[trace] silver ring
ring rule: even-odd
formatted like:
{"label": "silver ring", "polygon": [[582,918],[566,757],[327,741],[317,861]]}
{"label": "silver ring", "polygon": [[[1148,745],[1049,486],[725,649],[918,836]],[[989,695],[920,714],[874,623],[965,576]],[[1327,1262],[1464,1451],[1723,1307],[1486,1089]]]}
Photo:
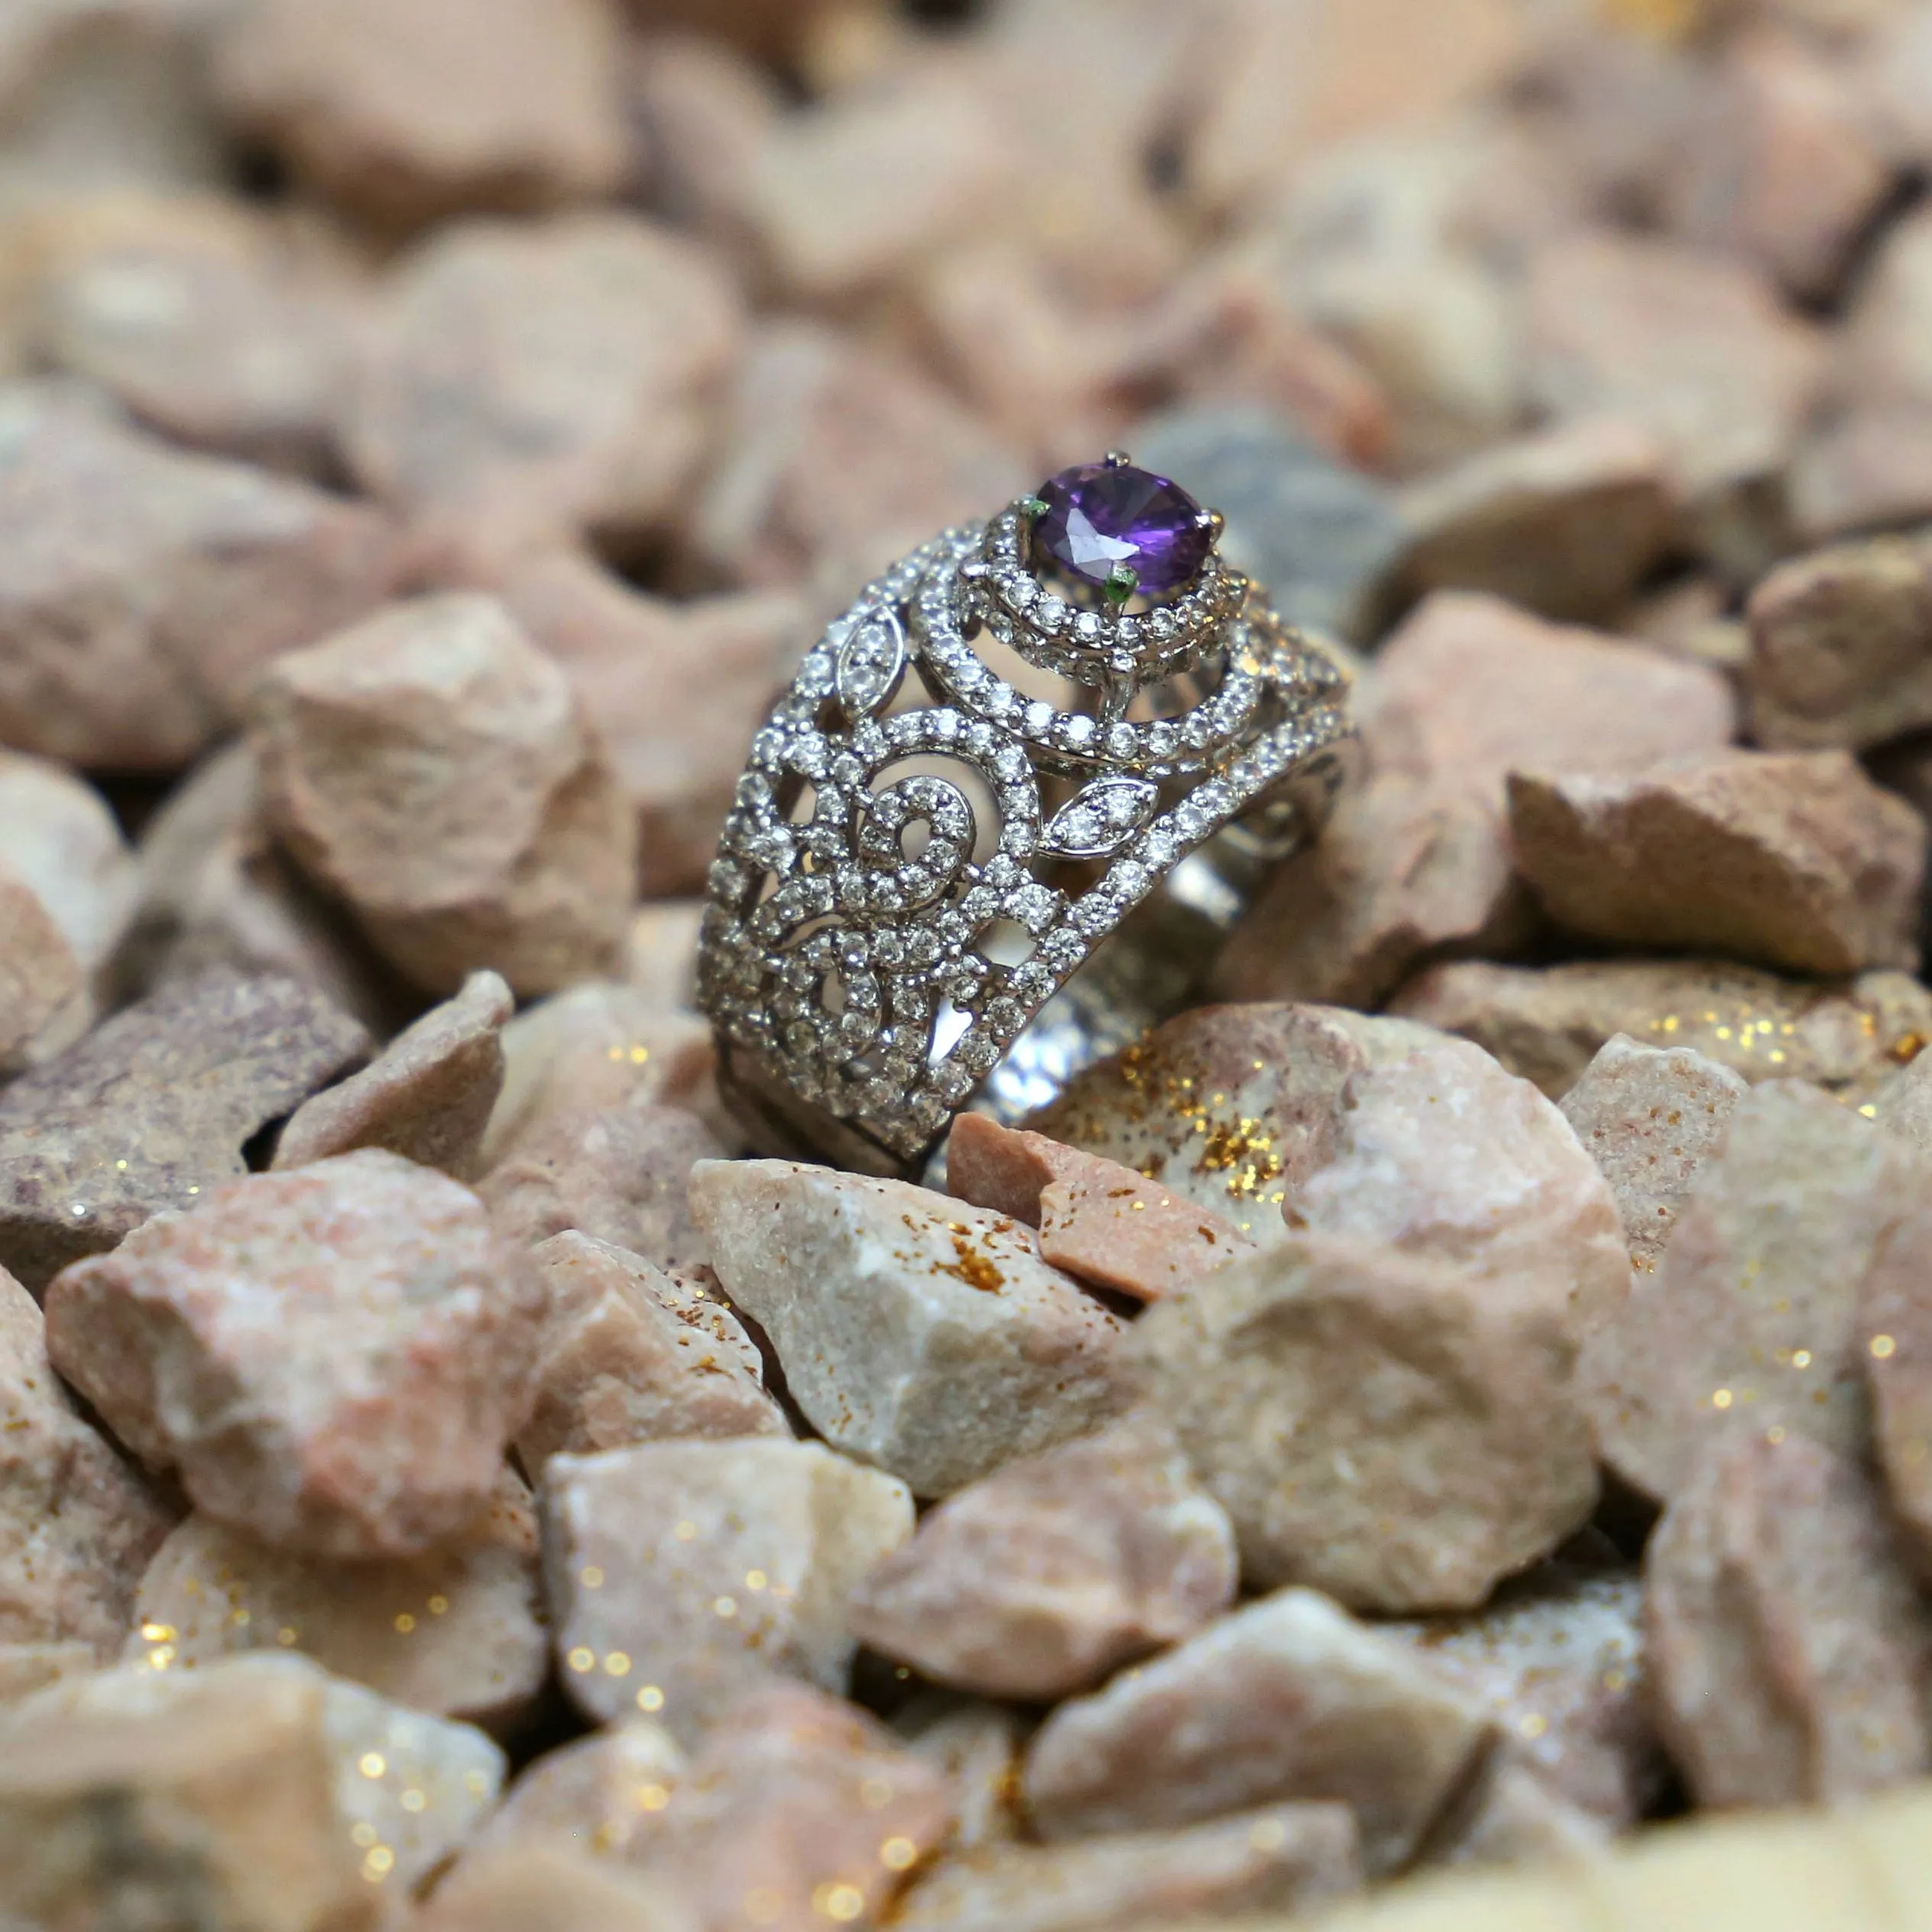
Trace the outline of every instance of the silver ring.
{"label": "silver ring", "polygon": [[1344,672],[1217,555],[1221,518],[1119,455],[1061,475],[984,524],[947,531],[891,568],[824,633],[756,737],[711,870],[699,959],[700,1000],[717,1030],[720,1087],[760,1151],[898,1177],[919,1175],[959,1111],[976,1106],[1013,1120],[1053,1099],[1074,1074],[1199,996],[1219,948],[1265,871],[1319,830],[1356,754]]}

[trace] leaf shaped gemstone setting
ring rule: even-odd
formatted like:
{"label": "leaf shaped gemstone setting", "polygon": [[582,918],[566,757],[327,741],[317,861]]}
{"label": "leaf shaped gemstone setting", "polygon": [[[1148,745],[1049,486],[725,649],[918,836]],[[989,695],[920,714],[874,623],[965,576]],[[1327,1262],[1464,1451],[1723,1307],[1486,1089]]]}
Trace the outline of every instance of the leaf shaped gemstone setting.
{"label": "leaf shaped gemstone setting", "polygon": [[1095,780],[1063,807],[1045,829],[1039,848],[1047,855],[1071,858],[1101,858],[1115,853],[1145,826],[1159,807],[1158,786],[1147,780],[1132,776],[1113,776]]}
{"label": "leaf shaped gemstone setting", "polygon": [[887,608],[871,611],[858,623],[838,652],[835,685],[842,708],[855,721],[877,715],[890,704],[898,691],[907,668],[909,655],[905,632],[898,615]]}

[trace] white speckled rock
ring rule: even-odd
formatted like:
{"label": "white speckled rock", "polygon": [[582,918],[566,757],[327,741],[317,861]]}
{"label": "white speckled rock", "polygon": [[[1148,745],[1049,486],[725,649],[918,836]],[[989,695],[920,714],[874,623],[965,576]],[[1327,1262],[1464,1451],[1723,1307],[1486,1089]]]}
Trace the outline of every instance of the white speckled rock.
{"label": "white speckled rock", "polygon": [[850,1626],[848,1600],[861,1579],[912,1533],[913,1500],[903,1484],[815,1444],[748,1439],[653,1443],[593,1455],[553,1457],[546,1471],[542,1496],[545,1573],[565,1686],[581,1708],[600,1722],[640,1714],[659,1719],[687,1746],[736,1697],[776,1673],[842,1691],[857,1641]]}
{"label": "white speckled rock", "polygon": [[836,1447],[902,1477],[919,1496],[942,1496],[1017,1457],[1083,1435],[1125,1406],[1115,1354],[1123,1325],[1074,1282],[1041,1260],[1033,1232],[1014,1222],[911,1186],[779,1161],[700,1164],[691,1177],[691,1206],[726,1291],[769,1333],[797,1404]]}

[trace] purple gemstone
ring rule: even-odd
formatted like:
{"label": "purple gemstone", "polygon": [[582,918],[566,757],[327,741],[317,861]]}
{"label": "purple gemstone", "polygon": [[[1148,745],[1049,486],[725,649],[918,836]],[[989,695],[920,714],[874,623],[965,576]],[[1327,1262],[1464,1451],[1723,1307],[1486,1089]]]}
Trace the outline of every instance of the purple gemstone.
{"label": "purple gemstone", "polygon": [[1047,507],[1033,526],[1035,563],[1056,568],[1076,579],[1103,589],[1114,569],[1124,564],[1137,572],[1139,594],[1157,600],[1180,592],[1198,577],[1214,544],[1214,535],[1198,502],[1170,480],[1130,465],[1090,465],[1065,470],[1043,486],[1038,494]]}

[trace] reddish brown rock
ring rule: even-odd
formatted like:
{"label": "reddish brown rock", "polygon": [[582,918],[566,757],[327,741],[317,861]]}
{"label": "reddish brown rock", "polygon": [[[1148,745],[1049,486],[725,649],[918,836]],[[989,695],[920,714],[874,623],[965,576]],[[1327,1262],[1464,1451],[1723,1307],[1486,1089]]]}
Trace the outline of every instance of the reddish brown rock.
{"label": "reddish brown rock", "polygon": [[240,465],[186,454],[130,427],[88,392],[56,385],[21,385],[0,391],[0,430],[10,450],[0,504],[0,743],[80,764],[120,770],[167,771],[186,762],[236,720],[253,679],[275,657],[356,619],[378,604],[395,580],[399,553],[392,525],[378,512]]}
{"label": "reddish brown rock", "polygon": [[1866,1283],[1855,1344],[1869,1393],[1878,1460],[1895,1517],[1921,1573],[1932,1576],[1932,1332],[1923,1286],[1922,1260],[1932,1225],[1932,1215],[1922,1198],[1911,1204],[1879,1246]]}
{"label": "reddish brown rock", "polygon": [[524,1418],[544,1293],[526,1262],[494,1238],[480,1203],[454,1181],[384,1151],[369,1149],[286,1174],[253,1177],[210,1190],[191,1212],[159,1217],[130,1235],[116,1252],[69,1268],[49,1290],[49,1350],[62,1372],[93,1404],[118,1436],[155,1469],[178,1468],[191,1498],[213,1518],[282,1550],[356,1558],[414,1557],[462,1532],[490,1502],[504,1447]]}
{"label": "reddish brown rock", "polygon": [[925,1518],[916,1538],[868,1575],[852,1599],[853,1628],[871,1648],[914,1666],[924,1677],[993,1696],[1038,1702],[1091,1687],[1120,1664],[1195,1634],[1232,1603],[1237,1579],[1233,1534],[1223,1511],[1195,1484],[1177,1440],[1159,1418],[1138,1415],[1074,1443],[1016,1463],[954,1495]]}
{"label": "reddish brown rock", "polygon": [[1760,1429],[1743,1428],[1704,1449],[1652,1538],[1646,1556],[1647,1653],[1660,1726],[1697,1802],[1711,1808],[1837,1802],[1923,1774],[1932,1761],[1932,1728],[1924,1703],[1932,1621],[1900,1562],[1895,1531],[1857,1467],[1798,1435],[1773,1441]]}
{"label": "reddish brown rock", "polygon": [[0,1641],[8,1645],[81,1644],[92,1657],[105,1662],[115,1653],[132,1610],[140,1572],[172,1525],[174,1513],[76,1412],[47,1359],[41,1312],[18,1283],[0,1269],[0,1492],[7,1500],[0,1518]]}
{"label": "reddish brown rock", "polygon": [[389,287],[344,433],[349,461],[365,488],[407,512],[459,555],[472,558],[559,543],[584,533],[629,547],[659,534],[691,483],[707,449],[719,392],[740,356],[742,327],[738,293],[707,254],[694,243],[635,217],[609,211],[534,226],[475,221],[443,230],[402,262]]}
{"label": "reddish brown rock", "polygon": [[683,1286],[639,1257],[574,1232],[543,1241],[533,1257],[549,1290],[550,1310],[536,1373],[536,1409],[516,1441],[520,1458],[534,1476],[554,1454],[584,1454],[667,1438],[789,1435],[783,1411],[764,1388],[758,1351],[728,1307],[701,1286]]}
{"label": "reddish brown rock", "polygon": [[1841,1454],[1858,1454],[1871,1427],[1862,1370],[1866,1341],[1860,1300],[1879,1245],[1915,1203],[1932,1194],[1932,1174],[1908,1147],[1814,1088],[1790,1080],[1756,1087],[1737,1105],[1725,1151],[1705,1168],[1681,1212],[1654,1274],[1637,1275],[1624,1309],[1586,1347],[1581,1377],[1605,1461],[1630,1484],[1664,1500],[1679,1494],[1710,1440],[1736,1426],[1814,1438]]}
{"label": "reddish brown rock", "polygon": [[1010,1216],[1039,1230],[1042,1258],[1090,1283],[1150,1302],[1183,1290],[1225,1261],[1254,1245],[1223,1218],[1185,1201],[1136,1171],[1036,1134],[1004,1129],[988,1116],[968,1113],[956,1121],[947,1146],[947,1184],[951,1193],[974,1205]]}
{"label": "reddish brown rock", "polygon": [[1799,973],[1844,974],[1879,967],[1914,970],[1927,835],[1924,822],[1908,803],[1875,785],[1848,753],[1773,754],[1733,751],[1659,765],[1629,778],[1518,773],[1509,782],[1510,832],[1518,868],[1555,920],[1567,930],[1630,948],[1708,954]]}
{"label": "reddish brown rock", "polygon": [[1728,1142],[1731,1116],[1748,1087],[1743,1077],[1692,1048],[1645,1046],[1619,1033],[1607,1042],[1561,1102],[1561,1112],[1612,1188],[1634,1267],[1652,1273],[1695,1180]]}
{"label": "reddish brown rock", "polygon": [[501,975],[486,971],[471,975],[456,997],[429,1012],[398,1037],[369,1067],[304,1103],[281,1132],[272,1166],[279,1170],[295,1168],[362,1147],[379,1147],[465,1180],[475,1170],[484,1132],[501,1087],[504,1069],[501,1031],[515,1008],[514,997]]}
{"label": "reddish brown rock", "polygon": [[412,226],[474,207],[533,208],[607,193],[620,183],[627,155],[617,79],[621,27],[609,0],[571,0],[556,6],[520,0],[346,0],[319,11],[295,0],[253,0],[228,22],[217,40],[214,72],[223,105],[237,124],[272,147],[304,182],[355,214],[385,227]]}
{"label": "reddish brown rock", "polygon": [[256,692],[254,725],[266,803],[279,835],[308,874],[347,902],[372,943],[398,970],[429,990],[453,993],[471,971],[493,966],[521,993],[546,992],[610,968],[617,959],[633,886],[636,831],[592,723],[563,675],[497,603],[478,596],[449,595],[401,604],[363,624],[278,662]]}
{"label": "reddish brown rock", "polygon": [[297,981],[217,971],[164,989],[115,1016],[60,1057],[0,1090],[0,1263],[37,1292],[69,1261],[110,1248],[155,1212],[189,1207],[218,1183],[246,1172],[243,1147],[262,1129],[364,1058],[369,1043],[362,1028]]}
{"label": "reddish brown rock", "polygon": [[857,1646],[848,1605],[861,1578],[911,1534],[913,1506],[903,1483],[848,1461],[818,1444],[746,1441],[655,1442],[589,1456],[555,1456],[546,1467],[542,1492],[546,1579],[565,1688],[581,1708],[598,1723],[639,1715],[658,1719],[687,1747],[743,1695],[776,1673],[842,1691]]}

